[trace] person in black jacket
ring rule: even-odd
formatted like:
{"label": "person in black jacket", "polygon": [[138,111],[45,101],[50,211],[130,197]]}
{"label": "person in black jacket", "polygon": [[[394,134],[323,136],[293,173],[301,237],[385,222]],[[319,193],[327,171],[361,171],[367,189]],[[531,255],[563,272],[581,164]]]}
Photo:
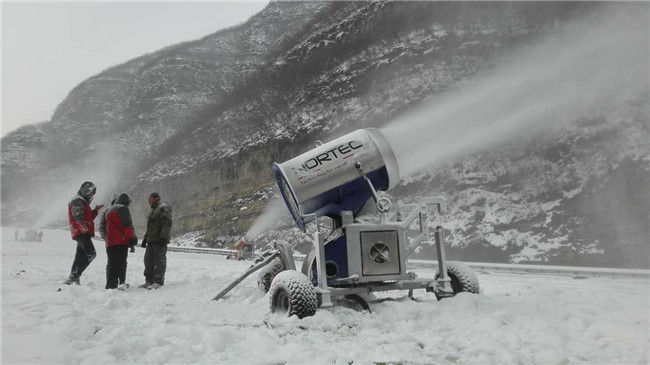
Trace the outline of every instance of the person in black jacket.
{"label": "person in black jacket", "polygon": [[142,247],[146,248],[144,260],[145,268],[144,273],[145,279],[145,283],[139,286],[148,289],[156,289],[164,285],[166,269],[166,258],[167,246],[170,240],[170,235],[172,224],[172,213],[171,208],[166,202],[162,201],[159,194],[155,192],[149,195],[148,200],[151,210],[148,216],[147,229],[142,242]]}

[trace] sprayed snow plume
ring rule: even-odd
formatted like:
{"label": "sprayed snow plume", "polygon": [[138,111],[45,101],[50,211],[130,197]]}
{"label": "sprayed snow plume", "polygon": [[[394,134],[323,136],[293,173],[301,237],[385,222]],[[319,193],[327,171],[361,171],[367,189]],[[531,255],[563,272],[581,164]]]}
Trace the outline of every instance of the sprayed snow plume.
{"label": "sprayed snow plume", "polygon": [[648,14],[626,7],[605,7],[601,10],[539,40],[506,59],[490,74],[466,83],[461,87],[410,114],[395,120],[382,129],[394,149],[403,177],[425,168],[450,162],[461,157],[504,142],[519,136],[547,129],[562,123],[570,123],[582,117],[612,108],[641,95],[647,95],[649,88],[649,49]]}

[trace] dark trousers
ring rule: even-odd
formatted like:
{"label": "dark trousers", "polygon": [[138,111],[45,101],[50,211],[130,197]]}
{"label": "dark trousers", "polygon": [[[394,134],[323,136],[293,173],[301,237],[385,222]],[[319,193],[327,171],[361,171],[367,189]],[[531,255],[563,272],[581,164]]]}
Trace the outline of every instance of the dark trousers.
{"label": "dark trousers", "polygon": [[107,256],[106,275],[106,289],[115,289],[120,284],[125,283],[126,270],[127,266],[128,246],[124,245],[106,247]]}
{"label": "dark trousers", "polygon": [[144,259],[145,268],[144,273],[146,283],[156,283],[164,286],[164,280],[166,269],[166,259],[167,245],[156,243],[147,243]]}
{"label": "dark trousers", "polygon": [[96,251],[89,234],[84,234],[74,239],[77,243],[77,247],[75,257],[72,266],[70,276],[72,278],[79,278],[92,261],[96,258]]}

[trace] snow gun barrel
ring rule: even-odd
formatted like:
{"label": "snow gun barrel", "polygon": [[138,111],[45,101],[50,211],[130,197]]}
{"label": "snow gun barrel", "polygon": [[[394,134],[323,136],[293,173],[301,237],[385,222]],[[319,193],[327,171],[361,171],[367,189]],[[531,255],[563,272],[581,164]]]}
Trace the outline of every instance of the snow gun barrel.
{"label": "snow gun barrel", "polygon": [[368,180],[377,191],[387,191],[399,182],[399,171],[394,152],[383,134],[376,128],[368,128],[355,131],[324,144],[320,144],[315,148],[286,162],[273,164],[273,171],[282,196],[298,227],[305,231],[307,215],[327,216],[340,219],[343,211],[359,211],[374,192],[368,188]]}

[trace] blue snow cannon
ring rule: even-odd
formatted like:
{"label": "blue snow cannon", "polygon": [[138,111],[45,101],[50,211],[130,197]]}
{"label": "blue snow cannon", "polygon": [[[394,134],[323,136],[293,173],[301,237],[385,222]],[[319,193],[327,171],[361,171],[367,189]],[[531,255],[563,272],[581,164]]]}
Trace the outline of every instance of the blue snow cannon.
{"label": "blue snow cannon", "polygon": [[369,189],[367,179],[371,183],[375,191],[385,191],[395,186],[399,181],[399,171],[393,150],[381,132],[374,128],[358,130],[319,146],[286,162],[273,164],[273,172],[280,191],[293,218],[298,227],[305,231],[306,227],[306,217],[329,216],[339,223],[343,211],[351,211],[356,215],[373,195],[373,191]]}
{"label": "blue snow cannon", "polygon": [[[276,241],[274,250],[260,257],[260,265],[250,268],[249,273],[263,265],[268,265],[258,279],[259,286],[269,292],[271,310],[301,317],[314,315],[316,308],[327,308],[341,301],[353,301],[369,311],[369,304],[362,296],[375,291],[423,289],[436,295],[439,299],[452,296],[461,291],[479,293],[477,276],[466,264],[445,261],[442,227],[437,226],[431,235],[429,223],[430,207],[437,207],[439,214],[446,210],[447,201],[444,196],[424,197],[414,204],[402,204],[393,208],[388,196],[382,193],[396,186],[400,179],[396,157],[387,139],[378,129],[368,128],[355,131],[330,141],[285,162],[273,164],[272,169],[282,196],[297,226],[306,233],[309,222],[316,222],[311,230],[313,247],[303,260],[300,272],[296,270],[289,243]],[[407,269],[407,259],[422,244],[436,246],[438,273],[434,278],[419,278]],[[315,220],[325,215],[335,222],[328,228]]]}

